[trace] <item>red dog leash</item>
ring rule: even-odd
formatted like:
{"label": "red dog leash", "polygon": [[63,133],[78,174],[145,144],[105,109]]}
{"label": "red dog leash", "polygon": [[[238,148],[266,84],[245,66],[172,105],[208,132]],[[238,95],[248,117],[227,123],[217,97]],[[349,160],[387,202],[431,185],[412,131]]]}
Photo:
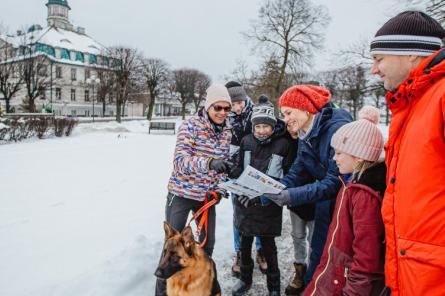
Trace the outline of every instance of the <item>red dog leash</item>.
{"label": "red dog leash", "polygon": [[[205,196],[204,204],[192,217],[188,224],[189,226],[192,221],[197,220],[200,215],[202,214],[202,216],[197,226],[196,234],[199,238],[199,236],[203,227],[205,228],[205,236],[203,240],[199,245],[202,249],[205,246],[207,238],[208,230],[208,209],[212,206],[216,204],[219,200],[218,194],[214,191],[211,191],[206,193],[206,198]],[[208,201],[208,197],[209,195],[213,197],[211,201]]]}

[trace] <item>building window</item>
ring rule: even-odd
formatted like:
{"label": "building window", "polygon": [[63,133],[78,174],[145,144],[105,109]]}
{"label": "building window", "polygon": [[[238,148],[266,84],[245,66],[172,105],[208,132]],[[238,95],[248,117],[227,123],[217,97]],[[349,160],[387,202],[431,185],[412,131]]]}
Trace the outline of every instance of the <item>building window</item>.
{"label": "building window", "polygon": [[64,59],[70,60],[70,51],[68,49],[62,48],[61,51],[61,58]]}
{"label": "building window", "polygon": [[75,89],[71,89],[71,101],[76,101],[76,90]]}
{"label": "building window", "polygon": [[96,55],[92,54],[89,54],[89,63],[92,64],[97,64],[97,59]]}
{"label": "building window", "polygon": [[56,66],[56,78],[62,78],[62,67],[60,66]]}
{"label": "building window", "polygon": [[91,73],[89,69],[85,69],[85,80],[89,78],[90,78]]}
{"label": "building window", "polygon": [[76,81],[77,79],[77,70],[76,68],[72,68],[71,71],[71,79],[72,81]]}
{"label": "building window", "polygon": [[79,61],[84,62],[84,54],[81,52],[76,52],[76,61]]}
{"label": "building window", "polygon": [[88,102],[90,101],[89,94],[89,90],[85,90],[85,101]]}
{"label": "building window", "polygon": [[45,65],[39,64],[37,67],[37,71],[39,76],[47,76],[47,66]]}
{"label": "building window", "polygon": [[76,116],[77,114],[76,110],[71,110],[71,114],[72,116]]}
{"label": "building window", "polygon": [[61,90],[61,88],[56,88],[55,90],[56,94],[56,98],[57,100],[61,100],[62,95]]}
{"label": "building window", "polygon": [[108,57],[102,57],[102,65],[107,66],[109,66],[109,61]]}

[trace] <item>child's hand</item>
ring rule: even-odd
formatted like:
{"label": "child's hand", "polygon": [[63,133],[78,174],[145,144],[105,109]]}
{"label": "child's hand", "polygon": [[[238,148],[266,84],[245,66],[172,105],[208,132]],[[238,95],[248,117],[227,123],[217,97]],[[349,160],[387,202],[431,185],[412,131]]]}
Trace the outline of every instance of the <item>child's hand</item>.
{"label": "child's hand", "polygon": [[238,196],[237,198],[240,203],[246,208],[247,208],[260,204],[260,198],[258,197],[251,199],[249,197],[245,196]]}

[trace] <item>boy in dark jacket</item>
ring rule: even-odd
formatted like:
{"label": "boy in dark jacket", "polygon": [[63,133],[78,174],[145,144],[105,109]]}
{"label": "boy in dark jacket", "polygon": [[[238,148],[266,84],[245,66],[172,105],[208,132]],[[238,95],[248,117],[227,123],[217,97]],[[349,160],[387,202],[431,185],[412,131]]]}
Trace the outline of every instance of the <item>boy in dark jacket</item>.
{"label": "boy in dark jacket", "polygon": [[[270,295],[280,295],[280,273],[277,258],[277,251],[274,238],[281,235],[282,213],[282,208],[264,198],[258,198],[250,199],[244,196],[239,196],[235,202],[235,223],[241,235],[241,272],[240,279],[232,290],[233,295],[244,295],[250,288],[252,283],[253,261],[251,257],[251,249],[254,236],[259,236],[261,241],[263,253],[267,263],[267,285]],[[274,114],[274,108],[266,96],[260,96],[259,103],[254,109],[252,116],[253,134],[248,135],[243,138],[240,145],[240,160],[231,177],[237,178],[248,165],[278,180],[288,171],[295,157],[296,145],[287,133],[284,122],[277,120]]]}

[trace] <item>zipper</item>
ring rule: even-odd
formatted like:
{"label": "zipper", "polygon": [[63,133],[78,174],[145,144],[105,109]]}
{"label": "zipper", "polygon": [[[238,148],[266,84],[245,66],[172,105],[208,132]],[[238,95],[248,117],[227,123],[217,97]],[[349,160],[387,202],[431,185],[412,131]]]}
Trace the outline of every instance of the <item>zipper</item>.
{"label": "zipper", "polygon": [[176,195],[174,194],[172,194],[172,197],[170,201],[168,206],[170,207],[172,205],[173,199],[174,199]]}
{"label": "zipper", "polygon": [[[316,292],[318,283],[320,279],[327,270],[329,266],[331,257],[331,250],[335,237],[336,234],[339,227],[339,218],[345,194],[347,188],[342,179],[341,180],[342,182],[344,187],[343,189],[339,207],[338,206],[338,211],[336,217],[336,225],[327,249],[328,255],[327,263],[325,267],[322,271],[318,276],[316,280],[315,279],[314,289],[310,295],[310,296],[314,296]],[[346,275],[346,270],[345,273]]]}

